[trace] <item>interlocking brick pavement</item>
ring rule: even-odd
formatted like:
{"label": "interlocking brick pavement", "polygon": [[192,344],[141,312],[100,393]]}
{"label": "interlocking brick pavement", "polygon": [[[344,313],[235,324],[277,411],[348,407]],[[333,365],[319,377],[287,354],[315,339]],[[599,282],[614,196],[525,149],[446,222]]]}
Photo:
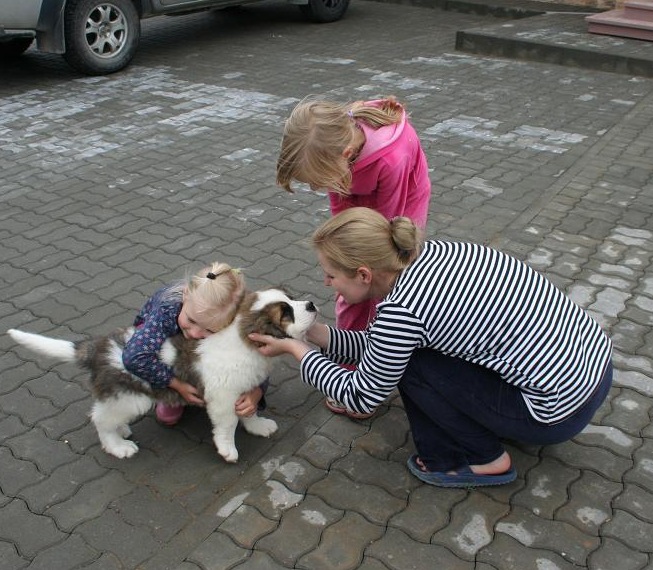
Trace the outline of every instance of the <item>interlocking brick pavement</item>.
{"label": "interlocking brick pavement", "polygon": [[234,12],[153,19],[144,23],[143,42],[131,67],[108,77],[78,77],[57,56],[29,53],[17,65],[2,64],[0,88],[0,325],[76,339],[127,324],[153,288],[215,257],[243,267],[252,288],[282,283],[297,295],[313,298],[329,322],[333,312],[331,291],[324,287],[306,237],[328,214],[327,197],[303,191],[290,196],[274,186],[274,171],[283,120],[297,100],[313,92],[344,100],[394,94],[407,105],[428,155],[434,190],[428,230],[432,235],[485,242],[521,257],[543,272],[600,321],[615,341],[615,385],[590,426],[571,442],[546,448],[510,445],[519,478],[508,486],[473,490],[441,490],[421,484],[404,467],[413,446],[399,397],[392,397],[371,420],[355,422],[328,413],[318,393],[300,383],[294,362],[276,359],[266,414],[278,421],[281,430],[268,440],[238,432],[240,463],[228,466],[215,453],[204,411],[190,408],[176,428],[160,427],[150,413],[132,427],[141,451],[131,460],[118,460],[102,453],[88,416],[90,403],[83,373],[71,366],[39,360],[0,337],[0,569],[272,569],[621,570],[653,569],[653,125],[653,79],[454,52],[455,32],[501,22],[486,15],[355,0],[343,21],[325,26],[307,25],[292,6],[271,2]]}

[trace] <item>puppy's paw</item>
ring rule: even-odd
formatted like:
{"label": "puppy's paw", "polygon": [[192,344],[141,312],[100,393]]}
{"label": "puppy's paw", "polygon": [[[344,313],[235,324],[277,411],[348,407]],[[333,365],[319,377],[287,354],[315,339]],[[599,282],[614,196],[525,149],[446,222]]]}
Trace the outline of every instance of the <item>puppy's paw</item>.
{"label": "puppy's paw", "polygon": [[273,420],[256,416],[249,417],[243,421],[243,425],[247,432],[251,434],[264,437],[268,437],[275,433],[278,428],[277,423]]}
{"label": "puppy's paw", "polygon": [[224,460],[230,463],[236,463],[238,459],[238,452],[234,442],[226,440],[215,435],[214,440],[215,446],[220,456],[222,456]]}
{"label": "puppy's paw", "polygon": [[139,450],[137,444],[130,440],[122,440],[122,442],[118,442],[103,446],[103,449],[109,454],[121,459],[124,458],[129,458],[136,454]]}
{"label": "puppy's paw", "polygon": [[222,456],[225,461],[231,463],[237,463],[239,455],[237,450],[234,446],[230,447],[226,447],[222,446],[224,447],[218,449],[218,453]]}

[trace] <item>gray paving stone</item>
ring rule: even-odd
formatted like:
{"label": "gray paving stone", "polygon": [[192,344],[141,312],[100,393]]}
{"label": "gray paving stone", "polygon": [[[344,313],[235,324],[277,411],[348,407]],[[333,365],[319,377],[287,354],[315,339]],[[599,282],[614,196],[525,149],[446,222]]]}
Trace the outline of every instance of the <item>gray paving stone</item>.
{"label": "gray paving stone", "polygon": [[522,506],[537,515],[546,518],[553,518],[556,511],[569,501],[569,487],[572,482],[578,480],[580,476],[579,470],[570,468],[553,459],[545,458],[541,462],[530,470],[527,475],[525,487],[512,498],[513,504]]}
{"label": "gray paving stone", "polygon": [[634,462],[633,469],[624,475],[625,482],[634,482],[650,492],[653,492],[653,461],[651,460],[653,447],[653,440],[647,438],[634,455]]}
{"label": "gray paving stone", "polygon": [[327,469],[336,459],[345,455],[349,451],[349,446],[338,445],[331,440],[324,436],[316,435],[308,440],[306,444],[301,447],[298,451],[298,455],[316,467],[323,469]]}
{"label": "gray paving stone", "polygon": [[[45,432],[46,436],[54,440],[60,440],[64,443],[69,443],[68,438],[68,434],[89,425],[91,420],[89,414],[91,407],[91,402],[88,393],[85,392],[85,399],[72,403],[68,405],[55,415],[41,421],[40,423]],[[75,392],[75,388],[71,391]],[[94,432],[96,428],[92,428]]]}
{"label": "gray paving stone", "polygon": [[633,437],[613,426],[598,425],[590,424],[579,434],[574,439],[580,444],[607,448],[615,454],[625,457],[630,457],[635,450],[641,446],[642,440],[638,437]]}
{"label": "gray paving stone", "polygon": [[8,542],[2,541],[0,544],[0,561],[2,561],[3,566],[17,570],[28,566],[29,562],[26,558],[22,558],[18,553],[15,545]]}
{"label": "gray paving stone", "polygon": [[41,398],[46,398],[51,401],[53,405],[59,408],[64,408],[69,404],[87,398],[89,393],[77,383],[61,379],[57,374],[52,373],[48,373],[40,377],[27,382],[23,385],[35,396]]}
{"label": "gray paving stone", "polygon": [[571,525],[539,517],[518,507],[510,511],[510,514],[497,523],[495,528],[496,532],[510,536],[526,546],[557,552],[566,560],[575,565],[586,565],[589,554],[599,546],[599,539],[582,533]]}
{"label": "gray paving stone", "polygon": [[615,509],[614,514],[611,520],[607,522],[603,530],[605,535],[622,541],[636,551],[650,554],[652,551],[651,542],[651,538],[653,531],[653,524],[647,521],[643,521],[630,513],[619,509]]}
{"label": "gray paving stone", "polygon": [[298,493],[293,492],[281,483],[275,480],[268,480],[253,493],[246,498],[246,503],[257,509],[266,517],[273,520],[279,520],[283,512],[297,505],[302,501],[303,495]]}
{"label": "gray paving stone", "polygon": [[269,462],[264,462],[262,466],[266,471],[270,471],[270,477],[279,481],[292,491],[298,493],[303,493],[314,483],[325,477],[326,471],[316,468],[306,461],[299,458],[283,458],[282,462],[276,459]]}
{"label": "gray paving stone", "polygon": [[189,561],[197,564],[199,568],[228,568],[236,565],[235,564],[248,558],[250,553],[238,547],[227,535],[220,533],[214,533],[198,548],[188,557]]}
{"label": "gray paving stone", "polygon": [[[60,542],[66,538],[66,534],[58,529],[51,517],[31,513],[27,508],[24,502],[19,499],[14,499],[0,509],[0,538],[4,543],[13,545],[19,556],[32,560],[39,552]],[[14,559],[14,554],[9,550],[9,557]]]}
{"label": "gray paving stone", "polygon": [[335,444],[339,446],[348,448],[358,444],[361,439],[371,432],[371,421],[354,421],[342,416],[335,415],[325,410],[325,416],[328,418],[318,431],[318,435],[327,438]]}
{"label": "gray paving stone", "polygon": [[116,472],[109,472],[99,478],[91,480],[83,486],[69,499],[52,506],[47,512],[57,523],[58,527],[70,532],[81,523],[95,519],[106,512],[107,506],[114,501],[132,490],[133,485],[125,481],[122,475]]}
{"label": "gray paving stone", "polygon": [[620,541],[605,537],[602,541],[601,546],[594,552],[590,556],[588,567],[591,570],[609,570],[615,568],[619,568],[622,570],[638,570],[651,567],[647,563],[650,557],[640,552],[634,551]]}
{"label": "gray paving stone", "polygon": [[510,509],[507,505],[496,502],[480,493],[471,492],[464,500],[454,505],[450,512],[451,517],[450,524],[433,535],[431,542],[440,544],[453,552],[460,558],[472,562],[480,550],[492,542],[493,534],[493,529],[498,521],[507,515]]}
{"label": "gray paving stone", "polygon": [[6,442],[15,457],[33,462],[42,473],[51,473],[54,469],[71,461],[77,458],[75,454],[65,442],[61,441],[53,440],[47,437],[42,429],[36,428],[12,438]]}
{"label": "gray paving stone", "polygon": [[[516,570],[546,568],[561,570],[575,570],[579,566],[561,557],[557,548],[549,549],[531,545],[527,548],[519,548],[519,542],[509,535],[498,533],[492,543],[479,552],[477,560],[487,563],[489,567],[487,570],[497,569],[504,570]],[[478,565],[475,570],[480,570]]]}
{"label": "gray paving stone", "polygon": [[450,513],[455,505],[462,501],[467,495],[466,490],[456,489],[441,489],[426,485],[422,485],[410,492],[408,504],[406,508],[391,518],[388,525],[400,530],[418,542],[429,543],[434,533],[446,527],[450,521]]}
{"label": "gray paving stone", "polygon": [[278,522],[266,518],[254,508],[246,505],[242,505],[222,523],[219,528],[220,532],[226,533],[236,544],[246,548],[251,549],[260,538],[274,531],[278,527]]}
{"label": "gray paving stone", "polygon": [[426,570],[433,569],[435,563],[449,570],[472,570],[476,567],[474,563],[460,559],[443,546],[416,541],[397,529],[389,528],[384,536],[369,546],[366,552],[367,556],[379,560],[388,568],[395,570],[409,569],[414,570]]}
{"label": "gray paving stone", "polygon": [[270,395],[269,402],[270,410],[285,415],[298,415],[305,411],[305,408],[310,409],[320,399],[315,390],[297,381],[295,377],[284,381],[278,380],[276,372],[272,376],[273,386],[270,390]]}
{"label": "gray paving stone", "polygon": [[115,510],[111,509],[104,512],[102,516],[80,524],[77,531],[84,541],[97,551],[103,551],[112,552],[123,567],[136,568],[140,563],[154,555],[160,549],[161,544],[153,538],[148,529],[126,523]]}
{"label": "gray paving stone", "polygon": [[342,520],[345,511],[331,507],[318,497],[308,496],[301,503],[284,512],[277,528],[261,539],[256,546],[287,567],[291,567],[304,564],[300,559],[324,543],[326,529]]}
{"label": "gray paving stone", "polygon": [[2,434],[0,441],[4,442],[6,440],[16,435],[24,433],[30,429],[29,427],[25,425],[15,416],[8,416],[3,414],[0,418],[0,434]]}
{"label": "gray paving stone", "polygon": [[353,481],[377,486],[401,500],[405,500],[410,490],[420,483],[410,473],[404,463],[382,460],[372,457],[365,452],[356,448],[351,452],[332,464],[332,470],[340,471]]}
{"label": "gray paving stone", "polygon": [[622,484],[609,481],[591,472],[587,471],[583,473],[582,477],[572,483],[569,489],[569,501],[555,513],[555,519],[565,521],[577,527],[584,533],[598,535],[606,522],[611,519],[614,499],[623,489]]}
{"label": "gray paving stone", "polygon": [[88,563],[92,563],[98,559],[99,553],[87,545],[79,535],[73,535],[56,545],[39,552],[30,565],[34,570],[51,570],[54,568],[62,568],[85,567]]}
{"label": "gray paving stone", "polygon": [[602,418],[602,423],[614,426],[631,435],[635,436],[640,434],[642,429],[648,426],[650,422],[649,414],[653,404],[650,399],[644,397],[640,394],[631,390],[626,389],[622,389],[619,394],[611,400],[611,412]]}
{"label": "gray paving stone", "polygon": [[163,543],[168,542],[186,526],[191,518],[189,514],[175,501],[169,500],[165,501],[155,492],[147,488],[135,488],[132,492],[116,499],[110,504],[110,508],[121,516],[127,524],[137,528],[147,528],[158,542]]}
{"label": "gray paving stone", "polygon": [[52,506],[63,501],[71,499],[80,488],[85,484],[104,475],[105,471],[90,457],[82,456],[77,459],[61,466],[56,469],[46,478],[41,478],[39,482],[30,485],[22,490],[20,494],[32,512],[43,514]]}
{"label": "gray paving stone", "polygon": [[624,370],[615,375],[614,382],[616,386],[628,388],[640,393],[645,396],[649,397],[653,396],[653,387],[651,384],[650,377],[645,373],[635,370]]}
{"label": "gray paving stone", "polygon": [[37,483],[45,478],[43,474],[39,472],[35,464],[27,460],[22,460],[13,456],[9,448],[2,446],[0,449],[0,458],[3,468],[0,474],[0,486],[5,494],[16,496],[24,487]]}
{"label": "gray paving stone", "polygon": [[386,458],[393,450],[402,445],[409,439],[409,430],[406,416],[404,410],[396,406],[391,406],[386,412],[374,419],[373,429],[364,435],[357,439],[355,443],[356,449],[360,449],[373,456],[381,459]]}
{"label": "gray paving stone", "polygon": [[558,445],[543,448],[543,454],[557,459],[563,463],[575,468],[594,470],[612,481],[620,481],[623,475],[630,467],[631,463],[630,459],[617,456],[609,451],[599,448],[582,446],[573,442],[569,442]]}
{"label": "gray paving stone", "polygon": [[614,503],[616,507],[627,511],[633,515],[649,523],[653,523],[653,509],[651,508],[653,500],[653,494],[649,491],[643,489],[635,485],[626,485],[624,492],[617,497]]}
{"label": "gray paving stone", "polygon": [[[91,424],[90,419],[83,426],[70,432],[66,431],[64,438],[66,442],[75,453],[88,453],[97,448],[99,449],[99,443],[96,428]],[[81,410],[74,410],[74,406],[69,406],[66,411],[71,411],[73,417],[70,422],[77,423],[79,420]],[[101,456],[105,452],[99,451],[97,454]]]}
{"label": "gray paving stone", "polygon": [[650,439],[653,438],[653,423],[650,424],[642,429],[642,435],[646,438]]}
{"label": "gray paving stone", "polygon": [[361,514],[372,523],[381,525],[385,524],[395,514],[404,509],[407,503],[405,499],[397,499],[384,490],[373,485],[359,483],[352,481],[345,476],[336,471],[332,471],[323,479],[310,486],[309,493],[317,495],[329,505],[344,510],[353,510]]}
{"label": "gray paving stone", "polygon": [[358,568],[364,553],[368,545],[383,536],[385,527],[372,524],[356,513],[346,513],[341,519],[325,529],[320,542],[318,546],[299,560],[299,567],[308,568],[317,570],[324,569],[338,569],[345,570]]}
{"label": "gray paving stone", "polygon": [[254,552],[251,557],[233,567],[243,570],[281,570],[287,567],[279,564],[266,554],[261,552]]}

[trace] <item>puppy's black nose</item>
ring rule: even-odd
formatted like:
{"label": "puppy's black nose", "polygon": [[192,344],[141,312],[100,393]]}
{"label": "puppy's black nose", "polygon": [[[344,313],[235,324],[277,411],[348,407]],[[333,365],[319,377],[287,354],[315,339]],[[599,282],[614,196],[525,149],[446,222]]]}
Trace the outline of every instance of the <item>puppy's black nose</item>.
{"label": "puppy's black nose", "polygon": [[313,302],[310,301],[306,303],[306,310],[310,312],[316,312],[317,310],[317,309]]}

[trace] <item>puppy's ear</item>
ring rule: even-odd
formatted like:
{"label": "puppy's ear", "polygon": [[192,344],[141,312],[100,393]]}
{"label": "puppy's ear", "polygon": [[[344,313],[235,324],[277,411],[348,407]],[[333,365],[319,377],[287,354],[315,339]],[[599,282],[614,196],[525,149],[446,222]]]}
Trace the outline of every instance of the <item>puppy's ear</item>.
{"label": "puppy's ear", "polygon": [[248,311],[243,316],[240,327],[242,338],[246,338],[250,333],[258,333],[273,336],[277,338],[284,338],[288,336],[283,326],[283,310],[280,303],[269,305],[258,311]]}
{"label": "puppy's ear", "polygon": [[245,322],[242,323],[241,334],[243,338],[247,338],[249,334],[256,333],[273,336],[277,338],[287,338],[288,336],[284,330],[267,319],[262,318],[260,319],[249,319]]}
{"label": "puppy's ear", "polygon": [[268,319],[263,318],[260,319],[256,328],[257,329],[251,332],[257,332],[264,335],[269,335],[280,339],[289,337],[285,330],[278,325],[272,322]]}

